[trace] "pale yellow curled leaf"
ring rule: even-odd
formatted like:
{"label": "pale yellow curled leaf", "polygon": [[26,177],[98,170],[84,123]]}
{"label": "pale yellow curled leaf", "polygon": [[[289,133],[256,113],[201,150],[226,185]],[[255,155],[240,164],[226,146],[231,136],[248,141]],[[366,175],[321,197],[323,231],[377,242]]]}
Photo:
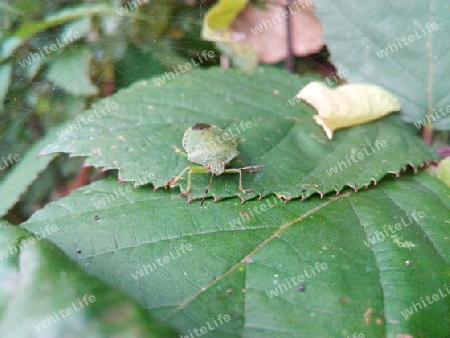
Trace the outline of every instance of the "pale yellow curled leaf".
{"label": "pale yellow curled leaf", "polygon": [[326,86],[321,82],[311,82],[300,90],[296,97],[305,101],[314,107],[318,111],[318,115],[314,116],[316,123],[322,126],[328,138],[331,139],[335,130],[365,123],[378,119],[392,112],[400,111],[400,106],[398,100],[389,92],[377,86],[364,83],[346,84],[333,89]]}
{"label": "pale yellow curled leaf", "polygon": [[230,26],[240,12],[244,9],[248,2],[248,0],[221,0],[211,8],[205,16],[203,21],[202,38],[211,41],[229,41],[242,40],[242,36],[231,31]]}

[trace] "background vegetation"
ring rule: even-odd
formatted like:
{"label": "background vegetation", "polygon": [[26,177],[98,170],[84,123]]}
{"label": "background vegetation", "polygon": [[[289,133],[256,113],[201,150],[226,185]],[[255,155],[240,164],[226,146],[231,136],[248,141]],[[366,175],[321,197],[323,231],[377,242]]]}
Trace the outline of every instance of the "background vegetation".
{"label": "background vegetation", "polygon": [[[109,336],[156,337],[203,335],[214,337],[444,337],[450,334],[449,248],[450,206],[447,160],[440,161],[449,154],[450,87],[446,78],[450,68],[448,4],[418,0],[405,4],[316,0],[313,7],[309,1],[189,1],[33,2],[22,0],[0,4],[1,27],[0,80],[1,115],[0,180],[2,222],[0,229],[0,331],[11,337]],[[191,162],[174,151],[187,128],[200,121],[224,128],[236,128],[244,120],[253,126],[238,137],[239,156],[229,166],[265,165],[258,173],[244,173],[244,185],[255,193],[240,193],[237,174],[215,177],[204,205],[177,197],[186,180],[167,190],[162,186]],[[377,121],[337,131],[331,141],[314,121],[315,109],[294,96],[311,81],[325,81],[331,88],[345,82],[366,82],[385,87],[399,99],[402,110]],[[329,169],[383,140],[388,146],[332,173]],[[193,175],[192,198],[202,198],[210,175]],[[193,70],[174,72],[189,63]],[[278,19],[283,11],[289,11],[289,18]]]}

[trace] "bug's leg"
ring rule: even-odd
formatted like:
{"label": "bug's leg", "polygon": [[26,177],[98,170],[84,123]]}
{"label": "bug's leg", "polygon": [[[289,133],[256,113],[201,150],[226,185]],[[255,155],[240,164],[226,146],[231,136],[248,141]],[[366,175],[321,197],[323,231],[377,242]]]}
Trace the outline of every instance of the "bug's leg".
{"label": "bug's leg", "polygon": [[260,171],[257,169],[265,168],[265,166],[246,166],[248,167],[244,167],[240,169],[246,170],[250,173],[256,173]]}
{"label": "bug's leg", "polygon": [[254,191],[251,189],[244,189],[242,185],[242,169],[238,169],[239,173],[239,190],[243,192],[244,193],[251,193]]}
{"label": "bug's leg", "polygon": [[242,169],[238,169],[239,175],[239,190],[243,192],[244,193],[251,193],[254,191],[251,189],[244,189],[242,185]]}
{"label": "bug's leg", "polygon": [[[189,193],[191,189],[191,180],[192,170],[190,170],[188,173],[187,185],[186,189],[180,192],[180,196],[187,196],[188,198],[188,203],[191,203],[192,199],[190,194]],[[190,167],[188,168],[191,169]]]}
{"label": "bug's leg", "polygon": [[213,172],[209,181],[208,185],[205,190],[204,195],[201,201],[200,206],[202,206],[205,200],[206,196],[209,191],[210,186],[211,186],[214,175]]}
{"label": "bug's leg", "polygon": [[[224,173],[239,173],[239,190],[244,193],[251,193],[254,191],[251,189],[244,189],[242,185],[242,169],[246,169],[244,168],[231,168],[225,170]],[[250,167],[245,167],[248,168]]]}
{"label": "bug's leg", "polygon": [[251,173],[259,172],[258,171],[258,169],[265,168],[265,166],[246,166],[248,167],[239,168],[235,168],[225,169],[224,173],[239,173],[239,190],[242,192],[247,193],[251,193],[254,191],[251,189],[244,189],[242,183],[242,170],[246,170]]}
{"label": "bug's leg", "polygon": [[188,174],[187,185],[186,189],[181,192],[180,195],[181,196],[187,196],[188,200],[188,204],[192,202],[192,198],[190,194],[191,186],[191,177],[193,173],[197,173],[204,174],[209,172],[209,170],[202,166],[188,166],[189,170]]}
{"label": "bug's leg", "polygon": [[192,169],[188,166],[185,168],[184,168],[182,172],[177,176],[171,179],[164,184],[164,188],[168,188],[176,183],[181,179],[182,179],[184,175],[187,170],[191,170]]}
{"label": "bug's leg", "polygon": [[180,196],[187,196],[188,200],[188,203],[191,203],[192,199],[190,192],[192,185],[192,183],[191,178],[193,173],[200,173],[202,174],[209,173],[209,170],[202,166],[186,166],[188,167],[184,168],[182,172],[177,176],[168,181],[163,187],[167,188],[173,185],[183,178],[183,177],[188,170],[187,185],[186,189],[180,192]]}

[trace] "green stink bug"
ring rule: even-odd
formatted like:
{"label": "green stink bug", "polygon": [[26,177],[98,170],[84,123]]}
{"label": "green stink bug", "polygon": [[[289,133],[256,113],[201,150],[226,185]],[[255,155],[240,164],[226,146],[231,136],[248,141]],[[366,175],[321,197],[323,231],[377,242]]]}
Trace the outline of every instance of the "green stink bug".
{"label": "green stink bug", "polygon": [[[254,192],[250,189],[244,189],[242,185],[242,170],[254,171],[260,168],[264,168],[264,166],[249,166],[241,168],[225,168],[229,162],[240,154],[237,150],[237,145],[236,141],[220,128],[216,126],[204,123],[197,123],[185,131],[182,142],[185,152],[175,146],[175,151],[187,157],[189,161],[202,165],[200,166],[188,166],[177,176],[168,181],[164,186],[166,188],[170,187],[183,178],[184,174],[188,171],[188,178],[186,190],[182,191],[180,195],[188,197],[189,204],[192,200],[189,193],[191,189],[191,173],[213,173],[205,192],[206,195],[212,182],[214,175],[220,175],[224,173],[239,173],[239,190],[244,193],[249,193]],[[205,197],[203,197],[201,204],[203,204]]]}

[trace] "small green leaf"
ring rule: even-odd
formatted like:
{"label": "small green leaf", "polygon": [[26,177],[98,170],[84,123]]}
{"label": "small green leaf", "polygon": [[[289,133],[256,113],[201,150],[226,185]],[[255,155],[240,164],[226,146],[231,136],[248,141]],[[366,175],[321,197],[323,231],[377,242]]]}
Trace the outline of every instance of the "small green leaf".
{"label": "small green leaf", "polygon": [[46,77],[56,85],[62,88],[67,92],[74,95],[95,96],[98,92],[98,88],[90,81],[90,67],[91,53],[89,49],[80,47],[76,49],[71,49],[56,57],[51,63]]}
{"label": "small green leaf", "polygon": [[43,31],[49,28],[54,27],[72,20],[80,19],[89,16],[100,14],[116,14],[113,8],[102,4],[90,4],[86,5],[82,5],[68,8],[66,8],[56,13],[54,13],[43,21],[30,22],[21,27],[13,36],[26,40]]}
{"label": "small green leaf", "polygon": [[207,28],[209,32],[209,30],[220,30],[218,31],[228,30],[231,24],[239,13],[247,4],[249,0],[221,0],[212,7],[205,16],[204,21],[204,28]]}

